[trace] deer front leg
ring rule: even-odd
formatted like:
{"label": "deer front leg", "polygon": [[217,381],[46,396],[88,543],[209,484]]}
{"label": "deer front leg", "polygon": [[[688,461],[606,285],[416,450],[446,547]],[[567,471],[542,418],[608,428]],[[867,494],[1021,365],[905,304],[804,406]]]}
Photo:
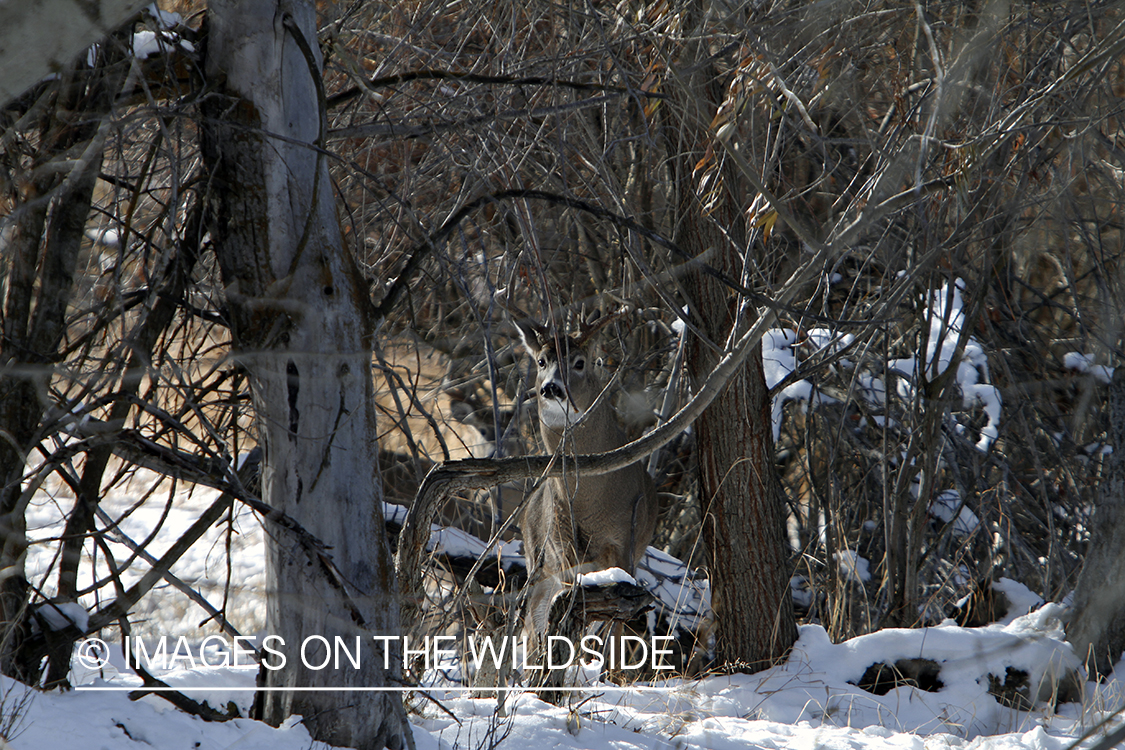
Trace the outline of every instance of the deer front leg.
{"label": "deer front leg", "polygon": [[525,620],[525,626],[530,642],[535,642],[546,633],[551,605],[566,583],[566,574],[573,564],[568,551],[573,548],[569,523],[559,524],[553,484],[547,483],[530,498],[524,516],[523,530],[524,550],[528,572],[528,589]]}

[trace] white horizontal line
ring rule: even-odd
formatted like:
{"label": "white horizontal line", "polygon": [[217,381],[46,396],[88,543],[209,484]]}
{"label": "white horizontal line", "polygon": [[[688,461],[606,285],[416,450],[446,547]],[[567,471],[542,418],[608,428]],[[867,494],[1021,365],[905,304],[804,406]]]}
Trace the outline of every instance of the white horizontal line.
{"label": "white horizontal line", "polygon": [[428,691],[489,692],[527,692],[546,691],[569,692],[618,692],[641,691],[671,692],[677,689],[673,687],[640,686],[556,687],[482,687],[444,686],[420,687],[389,686],[385,687],[331,687],[327,686],[307,687],[257,687],[223,686],[202,687],[196,686],[173,687],[115,686],[84,686],[80,685],[73,688],[77,691],[104,692],[183,692],[206,691],[239,692],[280,692],[291,691],[314,692],[405,692]]}

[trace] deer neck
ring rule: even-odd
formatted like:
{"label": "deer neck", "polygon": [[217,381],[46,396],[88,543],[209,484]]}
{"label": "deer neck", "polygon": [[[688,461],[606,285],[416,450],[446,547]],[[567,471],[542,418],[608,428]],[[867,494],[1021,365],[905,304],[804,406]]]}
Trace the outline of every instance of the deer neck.
{"label": "deer neck", "polygon": [[558,429],[541,422],[541,433],[547,452],[554,454],[562,443],[564,452],[571,455],[600,453],[616,449],[624,444],[625,436],[608,404],[602,404],[600,408],[588,414],[581,424],[568,430]]}

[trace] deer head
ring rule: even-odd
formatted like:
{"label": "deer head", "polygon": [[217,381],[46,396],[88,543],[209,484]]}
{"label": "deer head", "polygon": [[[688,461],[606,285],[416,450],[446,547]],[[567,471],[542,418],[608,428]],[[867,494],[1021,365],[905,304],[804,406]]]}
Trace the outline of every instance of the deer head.
{"label": "deer head", "polygon": [[517,323],[523,346],[537,366],[535,392],[538,404],[541,431],[548,448],[553,450],[563,432],[584,417],[601,392],[603,384],[588,353],[587,343],[596,331],[603,327],[616,316],[605,316],[592,324],[584,324],[576,337],[555,332],[532,321]]}
{"label": "deer head", "polygon": [[535,393],[539,407],[539,418],[543,428],[560,433],[581,418],[592,404],[600,388],[582,341],[562,334],[553,334],[547,329],[532,323],[519,325],[523,346],[536,365]]}

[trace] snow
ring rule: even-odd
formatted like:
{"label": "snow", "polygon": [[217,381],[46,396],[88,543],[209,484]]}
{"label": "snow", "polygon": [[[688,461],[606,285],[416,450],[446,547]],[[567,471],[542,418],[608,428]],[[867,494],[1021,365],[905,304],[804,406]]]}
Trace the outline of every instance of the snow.
{"label": "snow", "polygon": [[972,534],[980,525],[980,520],[971,509],[964,505],[959,492],[955,490],[947,490],[938,494],[929,507],[929,514],[945,524],[953,523],[952,532],[955,537],[966,537]]}
{"label": "snow", "polygon": [[[888,369],[900,375],[899,395],[907,399],[912,397],[919,371],[931,380],[937,378],[952,366],[965,324],[965,316],[961,291],[965,285],[963,279],[956,279],[952,289],[947,282],[932,294],[926,317],[929,325],[925,341],[926,351],[923,365],[914,357],[896,359],[888,362]],[[975,447],[982,452],[987,451],[999,436],[999,426],[1002,409],[1002,401],[999,389],[989,383],[989,371],[987,357],[982,344],[975,338],[967,336],[955,375],[961,391],[963,408],[982,407],[987,419]]]}
{"label": "snow", "polygon": [[835,553],[835,555],[839,569],[847,580],[858,583],[865,583],[871,580],[870,564],[868,560],[860,556],[854,550],[843,550]]}
{"label": "snow", "polygon": [[650,546],[637,567],[636,578],[642,586],[656,597],[656,606],[654,614],[664,617],[672,626],[694,632],[704,624],[711,610],[711,600],[709,582],[679,560]]}
{"label": "snow", "polygon": [[[193,548],[172,567],[172,572],[220,608],[226,595],[229,599],[226,616],[244,633],[254,634],[264,627],[264,603],[261,594],[265,586],[264,538],[258,518],[244,506],[236,505],[232,517],[212,526]],[[118,566],[132,555],[131,549],[118,541],[124,536],[141,543],[159,529],[147,552],[159,558],[173,543],[220,494],[212,489],[179,485],[174,492],[166,481],[159,490],[123,518],[116,532],[108,535]],[[61,534],[63,516],[71,511],[75,501],[70,489],[53,474],[29,502],[27,514],[29,546],[26,567],[27,577],[49,597],[54,595],[55,578],[46,576],[56,564],[57,544],[50,542]],[[145,637],[161,635],[201,637],[218,631],[213,624],[202,630],[198,624],[208,617],[184,595],[162,582],[154,594],[144,598],[133,611],[134,633]],[[159,480],[153,473],[139,469],[131,479],[106,491],[101,508],[116,518],[137,504],[147,489]],[[79,575],[79,588],[84,589],[92,584],[90,557],[93,548],[88,542]],[[122,583],[127,587],[137,582],[149,567],[139,560],[122,573]],[[97,574],[104,577],[109,574],[102,554],[98,555]],[[96,611],[93,597],[83,597],[82,608]],[[226,555],[228,543],[232,554]]]}
{"label": "snow", "polygon": [[85,233],[87,237],[97,244],[109,247],[117,247],[120,243],[120,231],[115,228],[108,228],[104,229],[88,229]]}
{"label": "snow", "polygon": [[[414,739],[418,748],[477,748],[499,737],[498,748],[556,747],[613,750],[636,748],[748,748],[778,750],[899,750],[1060,750],[1125,702],[1121,683],[1088,684],[1084,704],[1040,705],[1030,712],[1005,707],[988,692],[990,674],[1002,681],[1010,668],[1026,671],[1033,690],[1078,664],[1062,637],[1063,607],[1044,602],[1018,583],[1003,578],[994,584],[1014,604],[1006,621],[970,630],[947,622],[933,628],[882,631],[834,644],[821,626],[805,625],[788,661],[764,672],[640,683],[624,688],[598,683],[573,696],[571,705],[549,706],[528,693],[506,694],[501,715],[497,698],[482,698],[436,685],[429,692],[442,706],[419,700],[411,703]],[[277,729],[246,718],[211,724],[181,712],[155,694],[131,702],[127,693],[141,682],[126,670],[120,648],[110,639],[108,664],[98,673],[75,666],[73,691],[34,694],[22,710],[20,729],[9,742],[17,750],[87,747],[109,750],[130,750],[139,746],[301,750],[316,746],[296,718]],[[670,556],[651,548],[637,570],[637,580],[654,591],[663,610],[684,612],[681,625],[700,627],[711,602],[707,583]],[[237,583],[227,611],[246,633],[256,633],[264,583],[261,528],[254,516],[238,511],[234,519],[238,532],[230,563]],[[195,665],[179,660],[174,671],[158,675],[169,684],[223,711],[232,702],[244,716],[252,701],[257,669]],[[175,537],[217,496],[212,491],[180,489],[167,507],[159,494],[133,510],[121,525],[126,534],[142,539],[163,519],[162,539]],[[940,666],[941,688],[934,693],[904,685],[878,696],[855,685],[871,665],[923,658]],[[138,630],[202,640],[204,615],[192,605],[174,604],[179,593],[165,588],[152,593]],[[225,585],[224,524],[220,524],[174,568],[215,601]],[[47,540],[58,533],[60,514],[71,506],[62,486],[48,483],[32,502],[30,536]],[[107,494],[106,509],[116,517],[140,499],[140,488],[123,485]],[[445,532],[435,543],[448,549],[476,551],[481,544],[465,534]],[[0,694],[10,713],[26,689],[0,677]],[[847,550],[837,559],[861,578],[871,575],[864,559]],[[32,569],[43,570],[52,544],[37,543],[31,548]],[[590,574],[590,580],[627,580],[624,570]],[[80,617],[78,604],[63,605],[67,618]],[[402,509],[386,505],[387,515],[402,515]]]}
{"label": "snow", "polygon": [[[313,745],[307,731],[299,722],[286,728],[276,729],[257,721],[238,719],[223,723],[208,723],[179,711],[161,699],[149,697],[133,702],[122,692],[95,692],[77,690],[66,693],[33,694],[24,711],[20,728],[9,738],[12,749],[52,750],[66,748],[95,748],[99,750],[133,750],[139,747],[174,748],[238,748],[242,750],[306,750]],[[13,706],[24,694],[25,689],[4,678],[0,678],[7,706]]]}
{"label": "snow", "polygon": [[1095,364],[1093,355],[1070,352],[1063,355],[1063,365],[1068,369],[1090,375],[1103,384],[1109,384],[1112,380],[1115,368],[1103,365]]}
{"label": "snow", "polygon": [[[763,334],[762,350],[764,377],[768,388],[772,389],[798,368],[798,359],[796,351],[798,344],[797,333],[791,329],[770,329]],[[779,439],[784,403],[790,400],[816,404],[831,402],[830,398],[815,391],[813,385],[807,380],[801,379],[791,383],[775,395],[772,406],[772,420],[774,440]],[[855,338],[850,335],[842,335],[827,329],[811,329],[805,334],[813,354],[826,349],[833,352],[848,346]]]}
{"label": "snow", "polygon": [[790,592],[794,602],[795,606],[801,609],[808,610],[812,605],[814,601],[814,596],[807,578],[803,576],[795,576],[790,579]]}
{"label": "snow", "polygon": [[83,606],[74,602],[63,602],[59,603],[47,603],[35,609],[39,620],[43,621],[49,630],[61,630],[73,626],[82,631],[86,629],[89,619],[89,614]]}
{"label": "snow", "polygon": [[145,7],[145,13],[149,15],[161,28],[169,29],[181,24],[183,22],[183,18],[181,14],[174,12],[161,10],[155,3]]}
{"label": "snow", "polygon": [[[161,10],[154,4],[147,7],[145,11],[157,27],[157,31],[145,30],[135,31],[132,40],[132,54],[139,59],[145,59],[171,50],[178,46],[183,52],[194,53],[195,45],[170,30],[183,23],[181,14]],[[86,65],[91,68],[95,66],[100,45],[96,44],[87,49],[86,58]],[[57,80],[57,74],[51,74],[42,80]]]}
{"label": "snow", "polygon": [[[451,688],[436,670],[428,681],[433,700],[410,701],[414,740],[418,748],[513,748],[587,748],[594,750],[694,748],[776,750],[1063,750],[1095,724],[1125,706],[1125,687],[1119,679],[1087,684],[1083,703],[1037,703],[1031,712],[1002,705],[988,689],[1017,671],[1027,675],[1027,698],[1033,702],[1050,695],[1057,679],[1078,667],[1078,659],[1063,639],[1064,606],[1048,602],[1015,581],[1002,578],[992,583],[1012,604],[1007,616],[995,624],[968,630],[948,621],[929,629],[887,629],[834,644],[820,625],[805,625],[786,662],[759,673],[667,679],[618,687],[587,671],[580,678],[584,686],[566,706],[551,706],[524,692],[483,699]],[[211,724],[183,713],[155,694],[131,701],[127,691],[139,686],[112,634],[106,632],[108,664],[94,672],[75,661],[72,692],[35,693],[0,677],[0,717],[17,714],[17,730],[6,733],[13,749],[89,747],[101,750],[131,750],[139,746],[301,750],[316,746],[296,716],[277,729],[246,718]],[[237,505],[230,518],[217,523],[172,569],[223,611],[242,634],[262,636],[265,586],[264,537],[258,517]],[[219,495],[212,490],[165,484],[145,500],[155,476],[139,470],[130,481],[108,489],[102,508],[120,522],[119,533],[139,541],[157,532],[149,552],[159,556]],[[667,554],[650,547],[634,578],[655,595],[657,615],[684,629],[707,632],[711,595],[707,579]],[[207,666],[200,660],[177,659],[157,677],[221,711],[232,705],[245,717],[254,698],[255,667]],[[28,506],[28,577],[47,597],[53,596],[52,564],[63,519],[75,502],[66,485],[51,476]],[[171,654],[181,636],[198,649],[204,638],[217,632],[200,608],[163,583],[133,611],[134,633],[149,638],[166,634]],[[798,366],[798,353],[848,345],[847,338],[810,330],[800,346],[794,331],[775,331],[767,338],[767,377],[774,386]],[[857,686],[871,666],[921,659],[935,664],[940,685],[934,692],[903,684],[879,695]],[[902,370],[951,367],[949,343],[961,321],[957,289],[944,289],[934,302],[950,324],[934,329],[924,362],[899,360]],[[971,534],[981,523],[959,494],[947,489],[930,502],[929,513],[958,536]],[[106,603],[85,599],[38,607],[48,627],[84,626],[87,616]],[[487,545],[463,531],[435,528],[430,547],[455,555],[480,555]],[[991,388],[984,353],[968,345],[957,375],[962,387],[981,386],[972,399]],[[870,563],[854,551],[842,550],[835,560],[846,577],[864,582],[872,577]],[[503,565],[520,559],[519,542],[505,542],[491,549]],[[778,394],[778,398],[815,399],[809,384],[797,381]],[[583,583],[633,580],[622,570],[585,574]],[[883,380],[873,377],[860,383],[866,398],[883,398]],[[121,575],[124,586],[133,584],[148,568],[139,560]],[[384,516],[402,523],[406,509],[384,504]],[[119,540],[108,543],[119,563],[131,554]],[[799,579],[792,580],[794,596],[812,597]],[[461,674],[458,663],[441,663],[450,678]],[[78,586],[91,584],[89,557]],[[98,576],[109,573],[99,561]]]}
{"label": "snow", "polygon": [[178,45],[183,51],[194,52],[194,45],[190,42],[180,38],[176,35],[165,31],[156,32],[144,30],[135,33],[133,37],[133,53],[136,58],[143,59],[162,53]]}
{"label": "snow", "polygon": [[677,317],[671,324],[671,330],[679,336],[683,336],[686,328],[684,320],[689,314],[689,308],[685,306],[682,308],[683,318]]}
{"label": "snow", "polygon": [[624,570],[620,568],[613,567],[608,569],[586,573],[579,574],[576,578],[575,583],[579,586],[601,586],[610,585],[618,583],[626,583],[637,584],[636,579]]}
{"label": "snow", "polygon": [[[917,356],[892,359],[887,364],[888,372],[898,376],[898,395],[907,400],[914,396],[919,372],[932,380],[950,368],[956,356],[965,322],[965,314],[962,293],[966,282],[959,278],[951,286],[948,282],[932,292],[925,314],[926,325],[925,354],[921,359]],[[855,336],[826,328],[810,328],[800,336],[791,328],[767,329],[762,338],[763,371],[767,387],[773,389],[800,367],[799,350],[807,350],[810,356],[820,353],[835,354],[855,343]],[[955,374],[964,409],[981,409],[986,419],[976,443],[978,451],[986,452],[998,438],[1003,405],[1000,390],[989,382],[990,378],[987,354],[982,343],[972,336],[967,336]],[[795,401],[814,406],[823,403],[833,403],[834,399],[823,394],[808,379],[797,379],[775,394],[772,404],[772,424],[775,443],[779,438],[785,402]],[[882,379],[867,372],[855,372],[853,381],[859,396],[879,409],[886,404],[886,382]],[[1089,373],[1103,382],[1109,382],[1114,369],[1091,364],[1090,356],[1072,353],[1064,356],[1064,363],[1069,368]],[[852,369],[856,365],[842,356],[837,362],[841,367]],[[886,418],[876,414],[873,420],[882,427]]]}
{"label": "snow", "polygon": [[992,588],[1001,592],[1007,597],[1010,606],[1007,615],[999,621],[999,625],[1007,625],[1041,607],[1045,604],[1044,600],[1025,586],[1016,581],[1005,577],[1001,577],[992,583]]}
{"label": "snow", "polygon": [[[464,557],[478,557],[486,553],[486,544],[477,537],[455,528],[445,528],[435,525],[431,529],[431,536],[428,549],[453,556]],[[514,552],[513,548],[520,545],[498,541],[489,554],[497,555],[504,560],[504,568],[509,567],[515,560],[522,561],[522,556]]]}
{"label": "snow", "polygon": [[[502,737],[499,748],[555,747],[606,750],[622,748],[736,748],[874,750],[888,749],[1063,750],[1079,734],[1121,703],[1119,683],[1092,685],[1086,705],[1063,704],[1054,712],[1044,706],[1031,714],[1004,707],[988,693],[989,675],[1005,675],[1009,667],[1028,671],[1030,685],[1049,684],[1049,675],[1077,665],[1077,658],[1061,640],[1060,607],[1050,604],[1005,624],[967,630],[948,622],[936,627],[912,630],[889,629],[834,645],[820,626],[803,626],[791,657],[782,665],[754,675],[728,675],[653,683],[662,690],[595,688],[573,700],[577,708],[550,706],[530,694],[511,694],[504,699],[505,715],[497,714],[498,700],[437,688],[430,691],[442,708],[427,703],[411,717],[418,748],[476,748],[487,736]],[[91,747],[120,750],[148,743],[157,747],[227,747],[302,750],[314,746],[300,723],[294,720],[277,729],[246,719],[211,724],[181,713],[154,695],[130,702],[126,692],[95,692],[86,687],[137,687],[139,679],[115,674],[111,665],[105,681],[82,674],[84,685],[69,693],[37,694],[23,714],[23,731],[12,742],[13,749]],[[254,669],[180,670],[162,678],[197,699],[221,708],[232,702],[245,711],[254,689]],[[939,664],[942,686],[935,693],[903,686],[877,696],[854,685],[872,664],[920,658]],[[12,706],[22,689],[16,685],[7,699]]]}

